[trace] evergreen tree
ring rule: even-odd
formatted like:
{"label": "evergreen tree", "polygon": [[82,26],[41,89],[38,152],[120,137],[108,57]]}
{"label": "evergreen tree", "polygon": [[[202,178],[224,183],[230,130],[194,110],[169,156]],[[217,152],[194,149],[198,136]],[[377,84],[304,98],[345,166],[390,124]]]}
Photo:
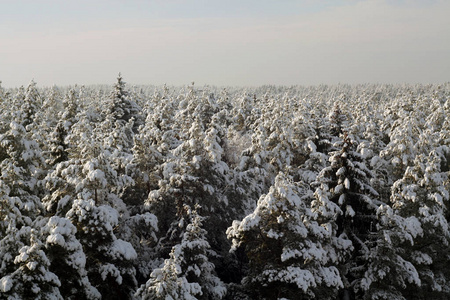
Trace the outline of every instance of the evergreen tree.
{"label": "evergreen tree", "polygon": [[332,238],[335,233],[331,224],[315,220],[315,215],[310,209],[308,203],[312,197],[308,187],[302,183],[295,184],[289,179],[280,173],[276,179],[268,194],[261,196],[254,212],[246,217],[240,222],[235,221],[227,231],[229,238],[233,238],[233,247],[244,247],[249,261],[249,272],[243,281],[252,299],[310,299],[314,298],[327,299],[335,299],[339,289],[343,288],[343,283],[336,265],[340,262],[341,250],[334,247]]}
{"label": "evergreen tree", "polygon": [[342,235],[351,240],[353,245],[353,250],[347,262],[341,266],[341,271],[345,277],[345,287],[344,292],[348,292],[352,290],[361,277],[361,269],[366,263],[367,257],[370,252],[371,238],[372,233],[376,231],[376,212],[381,202],[375,198],[379,195],[370,185],[370,180],[373,176],[371,172],[364,163],[360,154],[354,150],[355,144],[345,133],[342,141],[337,143],[341,148],[341,150],[330,153],[330,159],[331,165],[323,169],[318,176],[318,181],[321,185],[322,193],[327,193],[329,200],[339,207],[338,214],[336,219],[337,231],[337,235]]}
{"label": "evergreen tree", "polygon": [[[403,177],[393,184],[391,200],[393,212],[388,209],[384,213],[380,214],[383,219],[384,225],[381,229],[390,245],[401,258],[397,259],[391,269],[398,275],[407,263],[409,267],[409,276],[398,283],[398,279],[390,284],[397,283],[395,287],[405,299],[448,299],[450,291],[447,285],[450,279],[448,249],[450,238],[448,221],[446,217],[449,206],[448,172],[441,172],[441,156],[433,150],[427,157],[419,154],[414,161],[414,165],[407,168]],[[367,277],[368,282],[375,281],[380,281],[386,284],[382,274],[373,271]]]}
{"label": "evergreen tree", "polygon": [[5,133],[0,135],[0,152],[1,159],[0,163],[1,171],[1,179],[9,188],[9,197],[18,197],[21,203],[20,208],[22,215],[30,217],[33,221],[43,210],[39,197],[41,192],[38,185],[39,181],[43,175],[43,170],[45,166],[40,148],[38,144],[30,138],[30,135],[23,126],[15,122],[11,122],[8,129]]}
{"label": "evergreen tree", "polygon": [[219,278],[214,274],[214,264],[208,261],[208,256],[209,244],[206,239],[206,231],[202,227],[202,219],[198,214],[199,205],[193,212],[189,207],[185,207],[191,219],[191,221],[187,227],[180,244],[175,245],[172,249],[169,260],[166,260],[163,268],[153,271],[149,280],[136,293],[144,299],[168,299],[163,297],[169,295],[176,299],[222,299],[226,292],[226,288]]}
{"label": "evergreen tree", "polygon": [[18,267],[15,271],[5,276],[0,279],[0,290],[4,296],[8,299],[63,299],[59,290],[61,283],[57,276],[53,273],[49,271],[49,267],[50,263],[43,250],[43,246],[38,237],[37,231],[31,228],[29,245],[22,246],[14,260],[14,264]]}
{"label": "evergreen tree", "polygon": [[116,237],[113,229],[117,227],[119,220],[119,216],[116,210],[108,205],[97,205],[93,199],[81,200],[82,199],[73,201],[72,208],[68,211],[67,216],[77,229],[76,237],[83,246],[83,249],[86,256],[86,270],[88,274],[89,281],[100,293],[102,298],[111,299],[126,299],[130,297],[136,285],[135,270],[132,265],[132,261],[136,258],[137,255],[131,244]]}
{"label": "evergreen tree", "polygon": [[198,210],[202,208],[197,204],[194,211],[187,208],[189,216],[191,220],[189,225],[187,227],[180,244],[174,247],[179,248],[174,252],[182,258],[181,265],[182,273],[190,283],[198,283],[201,288],[201,294],[197,299],[222,299],[226,292],[226,289],[222,281],[215,275],[214,264],[210,262],[208,258],[209,254],[210,246],[206,238],[207,231],[203,229],[202,218],[198,213]]}
{"label": "evergreen tree", "polygon": [[42,233],[45,239],[45,251],[50,263],[49,270],[55,274],[62,283],[59,289],[61,294],[64,299],[100,299],[101,296],[97,289],[92,286],[87,275],[86,266],[86,257],[83,251],[82,246],[75,236],[77,231],[74,225],[68,219],[54,216],[49,219],[47,223],[42,229]]}
{"label": "evergreen tree", "polygon": [[149,279],[146,283],[138,289],[135,295],[137,297],[144,300],[197,300],[196,295],[201,294],[201,288],[198,283],[189,283],[185,277],[178,275],[181,273],[180,258],[175,254],[176,248],[173,248],[170,254],[170,258],[165,260],[164,265],[160,268],[155,269],[151,274]]}
{"label": "evergreen tree", "polygon": [[227,211],[228,199],[222,191],[227,184],[227,175],[228,167],[220,158],[221,149],[216,140],[215,130],[207,130],[211,137],[206,137],[200,122],[194,122],[190,128],[189,139],[184,142],[172,152],[173,156],[167,159],[162,168],[163,179],[158,182],[159,189],[151,191],[146,203],[151,211],[158,217],[161,233],[165,234],[163,246],[171,248],[174,244],[179,243],[188,223],[184,204],[192,207],[196,204],[201,205],[207,218],[205,226],[215,231],[208,234],[208,241],[214,250],[220,250],[222,244],[226,239],[219,228],[226,229],[225,221],[228,213]]}
{"label": "evergreen tree", "polygon": [[50,156],[47,162],[50,166],[54,166],[59,163],[68,160],[69,154],[67,150],[68,146],[65,142],[65,137],[67,136],[67,132],[65,127],[62,122],[58,122],[54,130],[51,134],[49,144],[49,148]]}
{"label": "evergreen tree", "polygon": [[22,211],[24,210],[23,203],[18,197],[10,197],[10,188],[0,179],[0,259],[0,274],[8,274],[13,272],[16,268],[14,264],[14,258],[19,254],[19,249],[26,245],[29,241],[29,230],[32,229],[28,226],[32,224],[32,219],[26,215],[22,215]]}
{"label": "evergreen tree", "polygon": [[20,124],[26,128],[29,125],[33,124],[35,115],[39,108],[42,103],[41,97],[34,81],[31,81],[26,90],[24,99],[20,109],[21,114],[19,119],[21,123]]}
{"label": "evergreen tree", "polygon": [[[139,119],[140,121],[141,117],[139,115],[141,109],[136,102],[131,99],[130,98],[128,90],[126,88],[125,83],[120,73],[118,74],[117,81],[113,87],[113,91],[111,92],[110,99],[111,103],[108,114],[111,114],[114,118],[114,119],[125,123],[129,122],[131,118]],[[135,132],[136,132],[141,122],[138,122],[134,128]]]}

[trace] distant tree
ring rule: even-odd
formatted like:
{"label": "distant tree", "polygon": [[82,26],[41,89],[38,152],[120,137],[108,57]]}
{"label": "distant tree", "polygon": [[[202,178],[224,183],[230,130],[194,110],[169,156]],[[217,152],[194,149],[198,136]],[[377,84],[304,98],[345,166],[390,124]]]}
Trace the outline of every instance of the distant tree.
{"label": "distant tree", "polygon": [[59,163],[68,160],[69,154],[67,150],[68,146],[65,142],[65,137],[67,136],[67,132],[62,122],[58,122],[56,126],[50,136],[49,147],[50,156],[47,162],[50,166],[54,166]]}
{"label": "distant tree", "polygon": [[42,100],[39,92],[34,81],[31,81],[26,90],[24,99],[20,109],[21,115],[18,121],[22,122],[20,124],[27,128],[27,126],[34,123],[34,118],[36,113],[39,109],[41,104],[42,104]]}
{"label": "distant tree", "polygon": [[421,132],[420,126],[412,115],[404,118],[396,120],[390,133],[390,141],[380,153],[380,156],[390,162],[392,166],[392,171],[389,172],[393,175],[394,181],[401,178],[408,166],[411,166],[416,155],[416,150],[415,145],[420,132]]}
{"label": "distant tree", "polygon": [[[125,83],[120,73],[118,74],[117,81],[113,87],[113,91],[111,92],[110,99],[111,103],[109,107],[109,111],[107,113],[112,115],[115,120],[119,120],[121,122],[129,122],[131,118],[134,118],[135,120],[140,120],[141,118],[139,114],[141,109],[136,102],[131,99],[130,98],[128,90],[126,88]],[[142,124],[141,121],[138,121],[134,129],[136,133],[139,125]]]}

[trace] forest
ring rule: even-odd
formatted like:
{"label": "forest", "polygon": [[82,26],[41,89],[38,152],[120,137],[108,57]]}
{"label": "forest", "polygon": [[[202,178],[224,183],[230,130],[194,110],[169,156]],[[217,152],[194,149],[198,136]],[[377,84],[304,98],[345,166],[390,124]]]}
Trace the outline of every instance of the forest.
{"label": "forest", "polygon": [[267,86],[240,88],[187,85],[183,87],[127,85],[119,73],[116,83],[94,86],[40,87],[33,81],[26,87],[0,89],[0,299],[159,299],[163,300],[342,299],[398,300],[403,299],[450,299],[450,196],[450,83],[423,85],[394,85],[382,84],[295,86]]}

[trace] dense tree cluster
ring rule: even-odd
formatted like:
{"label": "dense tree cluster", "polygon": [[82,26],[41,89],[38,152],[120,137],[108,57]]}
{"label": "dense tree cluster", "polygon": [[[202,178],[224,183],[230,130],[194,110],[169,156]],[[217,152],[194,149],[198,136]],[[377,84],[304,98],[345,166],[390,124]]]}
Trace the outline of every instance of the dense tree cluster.
{"label": "dense tree cluster", "polygon": [[193,84],[183,88],[127,86],[120,75],[113,86],[40,88],[32,81],[27,88],[7,89],[0,88],[0,299],[241,299],[450,299],[450,85],[378,85],[294,87],[267,86],[244,89],[196,88]]}

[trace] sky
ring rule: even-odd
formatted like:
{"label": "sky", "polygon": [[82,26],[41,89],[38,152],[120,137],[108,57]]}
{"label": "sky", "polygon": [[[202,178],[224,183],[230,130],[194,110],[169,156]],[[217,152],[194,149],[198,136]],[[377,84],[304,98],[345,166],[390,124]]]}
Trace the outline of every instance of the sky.
{"label": "sky", "polygon": [[450,81],[450,1],[446,0],[192,0],[80,0],[74,1],[52,0],[0,0],[0,79],[3,87],[25,86],[33,79],[39,86],[66,85],[114,84],[119,71],[128,84],[175,85],[208,85],[225,86],[298,85],[380,83],[442,83]]}

